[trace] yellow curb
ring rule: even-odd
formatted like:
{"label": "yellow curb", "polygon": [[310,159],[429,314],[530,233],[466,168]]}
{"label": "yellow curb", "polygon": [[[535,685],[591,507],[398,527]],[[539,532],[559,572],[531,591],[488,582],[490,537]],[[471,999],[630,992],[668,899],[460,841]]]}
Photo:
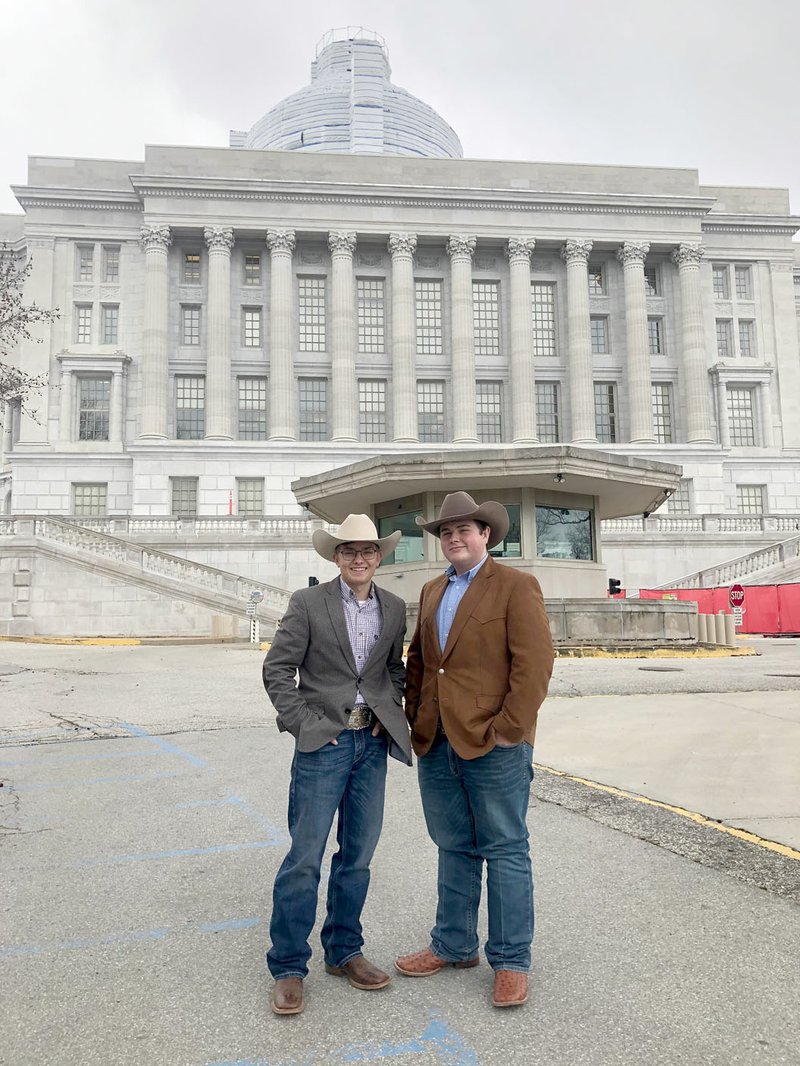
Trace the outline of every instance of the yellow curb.
{"label": "yellow curb", "polygon": [[758,655],[759,653],[753,648],[706,647],[694,648],[613,649],[596,647],[576,647],[560,648],[556,647],[555,654],[557,658],[681,658],[719,658]]}
{"label": "yellow curb", "polygon": [[24,643],[64,645],[101,646],[138,646],[142,641],[138,638],[80,638],[33,636],[0,636],[0,641]]}
{"label": "yellow curb", "polygon": [[589,788],[607,793],[674,813],[696,823],[732,836],[794,860],[800,860],[800,852],[788,846],[761,837],[751,832],[722,824],[696,812],[611,786],[580,777],[537,763],[535,767],[537,771],[541,771],[579,783]]}

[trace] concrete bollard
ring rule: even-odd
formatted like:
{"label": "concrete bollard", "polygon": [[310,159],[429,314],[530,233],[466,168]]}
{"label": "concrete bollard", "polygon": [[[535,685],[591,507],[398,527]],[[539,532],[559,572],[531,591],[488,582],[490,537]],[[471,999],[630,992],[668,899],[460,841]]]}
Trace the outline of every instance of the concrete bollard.
{"label": "concrete bollard", "polygon": [[709,642],[708,634],[707,615],[699,613],[697,617],[697,641],[704,644]]}
{"label": "concrete bollard", "polygon": [[721,645],[725,645],[725,616],[723,612],[719,612],[714,616],[715,638],[715,643]]}
{"label": "concrete bollard", "polygon": [[734,616],[727,613],[723,615],[724,620],[725,640],[726,647],[734,647],[736,643],[736,637]]}

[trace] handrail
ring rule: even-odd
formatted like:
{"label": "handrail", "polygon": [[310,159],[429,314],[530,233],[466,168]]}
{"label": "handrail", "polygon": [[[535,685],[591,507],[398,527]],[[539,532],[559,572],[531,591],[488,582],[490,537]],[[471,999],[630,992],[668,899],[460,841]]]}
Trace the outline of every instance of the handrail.
{"label": "handrail", "polygon": [[757,550],[660,585],[652,586],[657,590],[724,586],[764,570],[800,556],[800,535],[771,544]]}

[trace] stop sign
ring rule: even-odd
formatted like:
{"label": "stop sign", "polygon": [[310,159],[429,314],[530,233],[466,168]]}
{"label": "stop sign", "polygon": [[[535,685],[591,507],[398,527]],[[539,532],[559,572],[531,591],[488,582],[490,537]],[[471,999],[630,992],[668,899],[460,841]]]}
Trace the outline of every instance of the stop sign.
{"label": "stop sign", "polygon": [[740,584],[733,584],[729,590],[729,602],[732,608],[740,608],[744,605],[745,593],[744,587]]}

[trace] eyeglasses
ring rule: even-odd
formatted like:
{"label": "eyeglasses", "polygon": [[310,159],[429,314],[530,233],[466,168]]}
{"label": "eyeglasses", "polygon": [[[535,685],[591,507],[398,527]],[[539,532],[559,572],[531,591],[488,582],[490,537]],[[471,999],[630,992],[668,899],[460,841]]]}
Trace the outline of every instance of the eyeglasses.
{"label": "eyeglasses", "polygon": [[357,550],[345,547],[337,548],[338,553],[342,559],[348,562],[352,562],[359,555],[366,561],[371,561],[377,557],[378,549],[374,547],[368,547]]}

